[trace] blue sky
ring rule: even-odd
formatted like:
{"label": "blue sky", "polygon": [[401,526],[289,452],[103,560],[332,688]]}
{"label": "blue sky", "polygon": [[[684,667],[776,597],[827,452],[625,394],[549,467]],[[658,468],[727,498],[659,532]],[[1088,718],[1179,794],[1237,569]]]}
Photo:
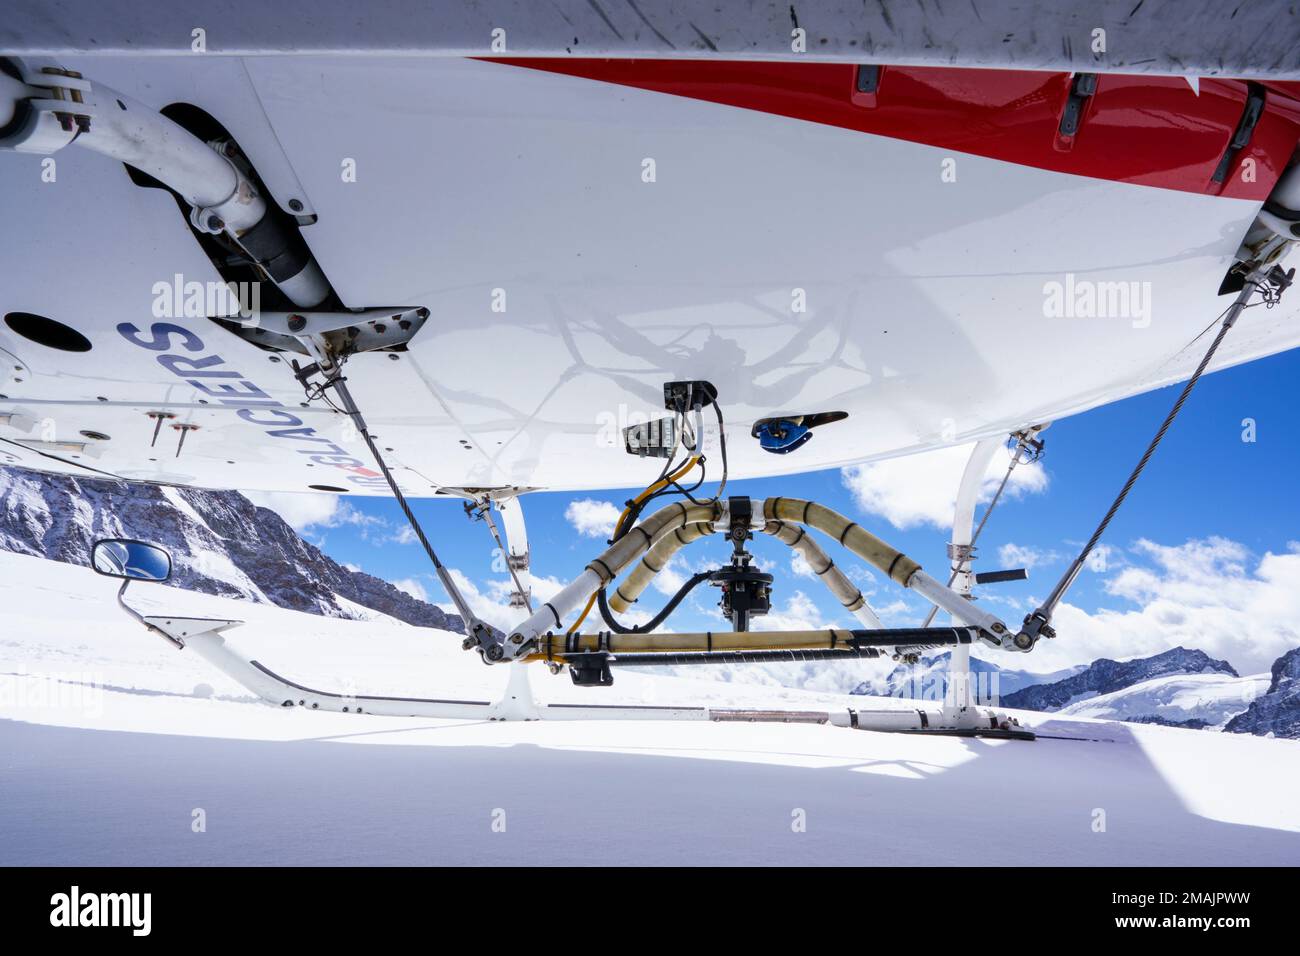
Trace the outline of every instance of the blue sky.
{"label": "blue sky", "polygon": [[[1101,656],[1124,658],[1185,644],[1229,659],[1243,673],[1258,669],[1296,643],[1294,595],[1300,594],[1300,517],[1294,477],[1300,468],[1294,384],[1300,380],[1300,352],[1295,351],[1206,376],[1106,535],[1106,566],[1082,574],[1057,622],[1062,637],[1013,665],[1044,670]],[[1030,564],[1030,581],[984,587],[980,599],[1009,622],[1018,622],[1028,608],[1047,592],[1100,518],[1178,392],[1173,386],[1054,423],[1044,434],[1047,447],[1039,475],[1017,469],[1026,478],[998,508],[981,538],[978,570]],[[760,498],[773,494],[817,500],[853,518],[921,562],[936,577],[946,578],[946,495],[950,495],[965,456],[951,450],[866,467],[861,473],[835,470],[728,484],[728,492]],[[348,497],[331,513],[289,519],[331,556],[442,603],[447,600],[392,500]],[[569,516],[575,499],[620,504],[638,489],[615,489],[605,493],[535,493],[523,499],[539,592],[569,580],[604,546],[604,536],[581,536]],[[494,550],[485,526],[468,521],[457,501],[420,501],[414,506],[444,561],[468,576],[484,609],[503,596],[505,576],[493,570]],[[761,535],[753,548],[763,566],[777,573],[772,625],[852,624],[816,579],[792,573],[789,550]],[[826,551],[852,573],[888,626],[918,623],[926,607],[828,542]],[[702,585],[669,623],[676,630],[720,627],[715,590]],[[725,561],[729,549],[717,538],[687,548],[679,572]],[[656,611],[665,597],[651,589],[638,607]],[[1255,441],[1243,441],[1246,419],[1254,420]],[[647,482],[659,468],[647,462]]]}

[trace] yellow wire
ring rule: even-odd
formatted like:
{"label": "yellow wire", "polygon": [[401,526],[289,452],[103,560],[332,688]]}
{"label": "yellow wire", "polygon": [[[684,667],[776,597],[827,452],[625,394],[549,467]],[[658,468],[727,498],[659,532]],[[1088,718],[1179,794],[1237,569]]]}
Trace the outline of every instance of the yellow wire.
{"label": "yellow wire", "polygon": [[583,611],[568,630],[566,636],[571,635],[576,631],[591,611],[597,597],[597,592],[593,592],[586,605]]}
{"label": "yellow wire", "polygon": [[646,488],[625,508],[615,526],[619,526],[632,508],[644,501],[649,496],[656,493],[679,479],[688,472],[701,460],[701,456],[696,455],[690,459],[676,472]]}
{"label": "yellow wire", "polygon": [[[631,503],[625,508],[615,525],[616,528],[621,525],[624,519],[634,507],[642,502],[651,495],[661,490],[679,479],[690,471],[700,461],[702,456],[696,455],[687,461],[678,471],[648,487],[633,499]],[[566,636],[574,633],[581,625],[592,609],[597,598],[598,593],[594,592],[589,599],[583,611],[566,632]]]}

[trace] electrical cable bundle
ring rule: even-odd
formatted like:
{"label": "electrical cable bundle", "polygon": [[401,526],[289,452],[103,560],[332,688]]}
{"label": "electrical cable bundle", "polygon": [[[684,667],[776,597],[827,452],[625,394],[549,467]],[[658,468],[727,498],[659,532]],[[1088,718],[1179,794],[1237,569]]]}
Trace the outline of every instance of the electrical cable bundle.
{"label": "electrical cable bundle", "polygon": [[[677,454],[684,444],[680,437],[686,432],[688,409],[683,401],[675,406],[674,432],[679,438],[658,478],[636,496],[628,501],[616,524],[609,544],[615,543],[628,533],[651,502],[664,496],[681,495],[695,505],[709,505],[720,501],[727,483],[728,465],[724,419],[719,403],[714,399],[713,403],[718,424],[719,446],[722,463],[722,476],[716,493],[710,498],[701,500],[694,496],[706,479],[705,457],[702,453],[703,431],[699,406],[695,406],[695,426],[691,431],[691,443],[686,446],[688,454],[684,464],[676,465]],[[618,633],[644,633],[661,623],[677,606],[686,594],[710,575],[711,571],[698,574],[685,584],[652,620],[643,625],[630,628],[618,622],[609,610],[604,587],[593,593],[583,610],[568,630],[568,634],[575,633],[597,602],[606,625]],[[683,487],[680,480],[698,464],[701,475],[691,487]]]}

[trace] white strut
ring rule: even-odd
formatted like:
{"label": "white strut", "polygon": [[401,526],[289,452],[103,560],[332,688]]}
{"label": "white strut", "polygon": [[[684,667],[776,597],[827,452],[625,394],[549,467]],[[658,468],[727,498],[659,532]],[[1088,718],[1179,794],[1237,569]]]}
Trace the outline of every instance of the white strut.
{"label": "white strut", "polygon": [[[968,600],[973,592],[974,577],[971,569],[973,558],[971,543],[974,525],[974,513],[987,469],[994,455],[1004,442],[999,438],[979,440],[973,448],[959,483],[954,512],[952,537],[949,552],[956,575],[951,588]],[[956,726],[969,726],[978,721],[970,664],[970,645],[956,645],[950,652],[949,676],[944,706]],[[953,622],[957,622],[956,616],[950,615]]]}

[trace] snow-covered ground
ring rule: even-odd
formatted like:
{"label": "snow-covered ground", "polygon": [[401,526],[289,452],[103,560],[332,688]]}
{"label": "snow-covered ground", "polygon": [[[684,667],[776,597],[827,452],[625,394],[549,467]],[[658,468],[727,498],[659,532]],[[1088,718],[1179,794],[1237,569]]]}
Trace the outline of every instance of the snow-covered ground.
{"label": "snow-covered ground", "polygon": [[[0,553],[0,864],[462,863],[783,864],[1300,864],[1300,742],[1024,713],[1021,718],[1045,736],[1033,743],[879,734],[817,725],[632,721],[489,723],[317,713],[267,706],[200,660],[148,633],[115,606],[116,583],[76,566]],[[331,619],[153,585],[132,585],[126,600],[144,612],[244,619],[228,637],[276,672],[310,686],[350,693],[495,699],[507,674],[460,650],[459,637],[378,617],[368,622]],[[613,689],[582,689],[537,667],[532,681],[538,699],[550,702],[693,704],[802,708],[907,706],[902,702],[617,671]]]}

